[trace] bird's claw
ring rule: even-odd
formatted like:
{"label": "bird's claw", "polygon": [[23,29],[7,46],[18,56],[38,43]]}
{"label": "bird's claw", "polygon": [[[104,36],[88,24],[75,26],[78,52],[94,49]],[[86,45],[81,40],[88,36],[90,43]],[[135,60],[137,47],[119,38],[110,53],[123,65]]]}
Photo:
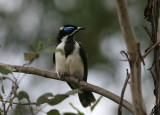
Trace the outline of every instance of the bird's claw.
{"label": "bird's claw", "polygon": [[62,73],[60,76],[60,79],[64,80],[66,76],[67,77],[70,75],[66,73]]}

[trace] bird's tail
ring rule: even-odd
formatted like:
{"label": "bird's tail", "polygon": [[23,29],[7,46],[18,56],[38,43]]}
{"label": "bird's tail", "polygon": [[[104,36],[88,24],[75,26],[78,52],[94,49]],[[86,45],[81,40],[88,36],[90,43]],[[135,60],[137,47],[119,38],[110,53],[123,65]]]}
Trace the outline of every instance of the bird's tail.
{"label": "bird's tail", "polygon": [[96,100],[92,92],[88,91],[82,91],[84,92],[77,94],[79,95],[79,99],[83,107],[87,107],[91,105],[91,103],[95,102]]}

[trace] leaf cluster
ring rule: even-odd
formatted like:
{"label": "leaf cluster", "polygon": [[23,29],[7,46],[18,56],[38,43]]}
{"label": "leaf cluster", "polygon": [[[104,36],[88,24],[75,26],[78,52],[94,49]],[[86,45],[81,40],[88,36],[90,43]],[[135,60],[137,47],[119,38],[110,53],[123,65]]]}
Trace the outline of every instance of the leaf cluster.
{"label": "leaf cluster", "polygon": [[44,43],[41,41],[37,42],[36,46],[34,46],[31,42],[29,45],[31,51],[29,52],[25,52],[24,55],[24,59],[27,61],[29,61],[29,63],[32,63],[34,60],[39,58],[41,52],[42,53],[51,53],[55,52],[55,45],[51,39],[47,39],[49,40],[45,43]]}

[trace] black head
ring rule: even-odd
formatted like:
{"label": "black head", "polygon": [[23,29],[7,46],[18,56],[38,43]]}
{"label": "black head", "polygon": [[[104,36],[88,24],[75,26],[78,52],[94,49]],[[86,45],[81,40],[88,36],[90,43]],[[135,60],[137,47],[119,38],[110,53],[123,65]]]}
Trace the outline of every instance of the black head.
{"label": "black head", "polygon": [[63,38],[66,37],[72,37],[78,32],[81,30],[82,30],[86,29],[82,27],[77,27],[73,25],[65,25],[61,27],[60,26],[59,34],[58,32],[57,42],[60,43]]}

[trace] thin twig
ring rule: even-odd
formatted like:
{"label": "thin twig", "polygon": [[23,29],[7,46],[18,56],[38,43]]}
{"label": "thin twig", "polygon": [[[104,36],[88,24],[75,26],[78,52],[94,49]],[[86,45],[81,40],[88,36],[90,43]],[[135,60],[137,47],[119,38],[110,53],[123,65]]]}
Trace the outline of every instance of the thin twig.
{"label": "thin twig", "polygon": [[9,104],[6,111],[5,110],[6,115],[7,115],[7,114],[9,110],[11,106],[12,108],[12,104],[13,100],[17,97],[17,88],[18,88],[17,84],[13,81],[12,91],[14,95],[10,100]]}
{"label": "thin twig", "polygon": [[120,101],[118,111],[118,115],[122,115],[122,107],[123,99],[126,87],[127,87],[127,84],[130,77],[130,74],[128,73],[128,69],[126,70],[127,72],[127,74],[125,82],[122,89]]}
{"label": "thin twig", "polygon": [[145,59],[145,58],[154,48],[160,44],[159,42],[156,42],[154,45],[149,48],[143,56],[143,59]]}
{"label": "thin twig", "polygon": [[142,26],[145,30],[149,36],[152,42],[154,42],[154,40],[151,34],[146,26],[142,25]]}
{"label": "thin twig", "polygon": [[[1,63],[0,62],[0,67],[7,68],[12,68],[10,69],[15,71],[13,72],[18,72],[30,74],[36,75],[47,78],[59,80],[64,81],[71,83],[73,83],[79,86],[80,88],[81,89],[89,91],[94,92],[103,96],[110,99],[115,102],[119,104],[120,100],[120,97],[114,94],[113,93],[102,88],[91,84],[84,81],[77,82],[80,80],[76,78],[71,76],[69,77],[65,77],[64,79],[60,79],[57,75],[56,73],[46,71],[38,69],[31,67],[26,67],[13,65],[9,65]],[[133,113],[133,105],[127,101],[125,100],[123,100],[123,106],[128,110]]]}
{"label": "thin twig", "polygon": [[124,61],[130,61],[128,55],[125,51],[121,51],[121,53],[120,51],[121,55],[127,58],[127,60],[121,60]]}
{"label": "thin twig", "polygon": [[4,102],[2,97],[0,96],[1,101],[2,99],[1,103],[2,101],[3,111],[4,115],[6,115],[5,110],[6,112],[5,102]]}
{"label": "thin twig", "polygon": [[[27,103],[20,103],[22,105],[37,105],[37,103],[35,102],[30,103],[26,102]],[[15,105],[20,104],[17,102],[13,102],[12,100],[12,104],[17,104]],[[5,102],[6,103],[10,103],[10,101],[8,101],[0,100],[1,101]]]}
{"label": "thin twig", "polygon": [[3,80],[8,79],[9,80],[13,83],[15,83],[14,80],[13,80],[10,78],[6,76],[0,76]]}
{"label": "thin twig", "polygon": [[15,95],[10,101],[6,111],[5,112],[6,115],[7,115],[7,113],[12,105],[13,100],[17,97]]}

